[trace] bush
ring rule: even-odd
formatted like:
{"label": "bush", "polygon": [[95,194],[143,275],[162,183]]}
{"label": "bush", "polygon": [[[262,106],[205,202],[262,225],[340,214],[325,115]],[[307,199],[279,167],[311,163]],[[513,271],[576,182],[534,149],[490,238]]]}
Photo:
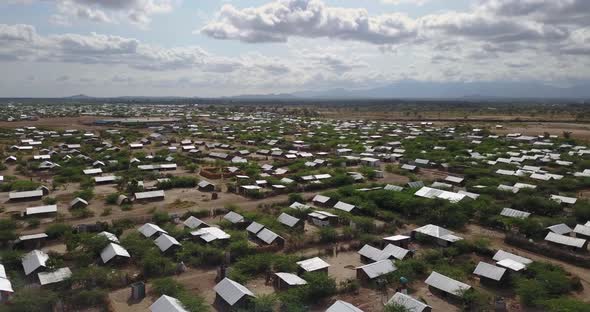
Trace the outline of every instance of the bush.
{"label": "bush", "polygon": [[331,227],[322,227],[319,232],[320,236],[320,242],[325,243],[332,243],[336,241],[337,237],[337,232]]}
{"label": "bush", "polygon": [[108,205],[116,205],[119,195],[118,193],[112,193],[114,194],[110,194],[105,197],[105,203]]}
{"label": "bush", "polygon": [[43,199],[43,203],[46,205],[53,205],[57,204],[57,199],[56,199],[52,197],[46,197]]}

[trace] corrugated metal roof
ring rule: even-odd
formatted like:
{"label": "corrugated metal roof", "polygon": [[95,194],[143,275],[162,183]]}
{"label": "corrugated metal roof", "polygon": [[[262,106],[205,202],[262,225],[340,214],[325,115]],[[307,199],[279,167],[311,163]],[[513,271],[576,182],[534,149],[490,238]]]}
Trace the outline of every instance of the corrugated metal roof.
{"label": "corrugated metal roof", "polygon": [[183,306],[181,302],[177,299],[166,295],[162,295],[159,299],[154,302],[150,307],[150,312],[189,312]]}
{"label": "corrugated metal roof", "polygon": [[141,233],[146,237],[150,237],[154,235],[156,233],[165,233],[167,234],[168,232],[164,230],[157,225],[149,223],[147,223],[143,225],[137,230]]}
{"label": "corrugated metal roof", "polygon": [[408,295],[398,292],[388,301],[388,304],[397,304],[402,306],[406,308],[410,312],[421,312],[428,308],[432,308],[430,306]]}
{"label": "corrugated metal roof", "polygon": [[559,224],[558,224],[547,227],[547,229],[557,234],[559,234],[563,235],[568,234],[572,232],[572,230],[570,227],[563,223]]}
{"label": "corrugated metal roof", "polygon": [[165,197],[165,194],[163,190],[154,190],[156,191],[143,192],[139,192],[134,194],[135,199],[139,200],[156,198],[163,197]]}
{"label": "corrugated metal roof", "polygon": [[32,215],[37,214],[50,213],[57,212],[57,205],[48,205],[44,206],[38,206],[34,207],[26,208],[26,215]]}
{"label": "corrugated metal roof", "polygon": [[578,198],[570,197],[555,195],[550,195],[550,198],[555,201],[559,203],[563,203],[572,205],[576,203]]}
{"label": "corrugated metal roof", "polygon": [[44,285],[56,283],[63,281],[71,277],[72,274],[71,270],[67,267],[63,268],[61,268],[56,270],[52,272],[44,272],[38,273],[38,277],[41,285],[43,286]]}
{"label": "corrugated metal roof", "polygon": [[355,269],[359,270],[359,269],[364,271],[370,279],[376,278],[383,275],[396,271],[397,269],[393,264],[392,260],[382,260],[373,263],[358,267]]}
{"label": "corrugated metal roof", "polygon": [[222,298],[231,306],[232,306],[241,299],[245,296],[256,297],[249,289],[242,285],[228,278],[225,278],[217,284],[214,288],[215,292]]}
{"label": "corrugated metal roof", "polygon": [[196,231],[191,231],[191,235],[195,236],[199,236],[202,239],[207,242],[210,242],[216,240],[225,239],[229,239],[231,236],[222,230],[216,227],[205,227],[207,228],[202,228]]}
{"label": "corrugated metal roof", "polygon": [[22,260],[22,264],[24,269],[25,275],[28,275],[40,267],[45,267],[46,262],[49,258],[48,254],[40,250],[33,250],[24,256]]}
{"label": "corrugated metal roof", "polygon": [[98,236],[102,236],[106,237],[109,241],[117,243],[119,243],[119,241],[116,235],[112,233],[105,231],[104,231],[97,234]]}
{"label": "corrugated metal roof", "polygon": [[530,215],[530,213],[523,211],[513,209],[509,208],[503,208],[503,209],[500,214],[501,215],[507,217],[517,218],[524,219],[529,217]]}
{"label": "corrugated metal roof", "polygon": [[208,226],[205,222],[193,216],[190,216],[182,223],[186,226],[191,229],[193,229],[197,228],[201,226]]}
{"label": "corrugated metal roof", "polygon": [[263,241],[268,244],[272,244],[277,238],[282,238],[282,237],[268,229],[269,228],[263,228],[257,235],[257,237]]}
{"label": "corrugated metal roof", "polygon": [[590,236],[590,226],[583,225],[579,224],[577,224],[573,231],[574,233],[579,234],[586,236]]}
{"label": "corrugated metal roof", "polygon": [[339,300],[338,300],[325,311],[328,312],[364,312],[364,311],[347,302]]}
{"label": "corrugated metal roof", "polygon": [[130,255],[127,250],[123,247],[115,243],[111,243],[105,247],[101,252],[101,260],[102,258],[104,264],[108,262],[116,256],[127,257],[129,259]]}
{"label": "corrugated metal roof", "polygon": [[297,218],[285,213],[281,213],[281,215],[279,215],[278,220],[281,223],[290,227],[292,227],[296,225],[296,224],[301,220]]}
{"label": "corrugated metal roof", "polygon": [[180,246],[181,244],[173,237],[167,234],[161,234],[154,242],[162,252],[163,252],[169,249],[170,247],[175,246]]}
{"label": "corrugated metal roof", "polygon": [[297,262],[298,265],[303,269],[308,272],[316,271],[322,269],[327,268],[331,265],[318,257],[308,259]]}
{"label": "corrugated metal roof", "polygon": [[339,201],[332,207],[346,212],[351,212],[356,206],[351,204],[345,203],[341,201]]}
{"label": "corrugated metal roof", "polygon": [[46,238],[49,236],[45,233],[39,233],[37,234],[33,234],[20,236],[19,239],[20,241],[24,241],[36,239]]}
{"label": "corrugated metal roof", "polygon": [[227,220],[232,223],[239,223],[245,221],[244,218],[244,217],[237,213],[232,211],[230,211],[223,217],[226,221]]}
{"label": "corrugated metal roof", "polygon": [[441,227],[429,224],[422,227],[412,230],[415,232],[441,239],[449,242],[453,242],[458,241],[464,239],[458,236],[457,236],[451,231]]}
{"label": "corrugated metal roof", "polygon": [[246,228],[247,231],[253,234],[256,234],[261,231],[264,227],[265,226],[259,223],[254,221]]}
{"label": "corrugated metal roof", "polygon": [[279,272],[274,274],[289,285],[293,286],[296,285],[304,285],[308,283],[303,279],[296,275],[291,273]]}
{"label": "corrugated metal roof", "polygon": [[517,272],[522,270],[526,268],[526,265],[524,264],[508,258],[507,258],[500,261],[496,262],[496,264],[502,267],[510,269]]}
{"label": "corrugated metal roof", "polygon": [[384,190],[395,191],[399,192],[402,191],[403,191],[403,187],[395,185],[387,184],[384,188]]}
{"label": "corrugated metal roof", "polygon": [[494,256],[493,255],[493,260],[498,261],[500,261],[506,259],[510,259],[523,264],[527,265],[533,262],[532,260],[524,257],[519,256],[515,254],[501,250],[498,250]]}
{"label": "corrugated metal roof", "polygon": [[441,274],[437,272],[433,271],[430,275],[425,281],[426,284],[433,287],[448,293],[459,296],[463,293],[462,292],[471,288],[471,286],[448,277]]}
{"label": "corrugated metal roof", "polygon": [[43,195],[43,191],[41,190],[34,190],[32,191],[14,192],[10,192],[9,194],[9,198],[10,200],[17,199],[22,199],[36,197],[42,197]]}
{"label": "corrugated metal roof", "polygon": [[556,234],[552,232],[550,232],[546,235],[545,240],[547,241],[562,245],[579,248],[582,248],[586,242],[586,240],[578,238],[575,238],[568,236]]}
{"label": "corrugated metal roof", "polygon": [[9,292],[14,292],[10,280],[8,280],[4,266],[1,263],[0,265],[0,291]]}
{"label": "corrugated metal roof", "polygon": [[496,281],[500,281],[505,273],[507,269],[497,267],[491,264],[490,264],[483,262],[479,262],[473,273],[479,276],[482,276]]}

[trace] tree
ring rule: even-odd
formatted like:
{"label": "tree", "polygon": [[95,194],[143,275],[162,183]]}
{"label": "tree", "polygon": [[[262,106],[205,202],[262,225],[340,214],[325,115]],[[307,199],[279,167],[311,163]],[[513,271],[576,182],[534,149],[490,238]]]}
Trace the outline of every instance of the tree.
{"label": "tree", "polygon": [[11,305],[6,307],[8,312],[46,312],[51,311],[53,305],[57,302],[58,298],[57,294],[49,290],[38,288],[21,288],[11,299]]}

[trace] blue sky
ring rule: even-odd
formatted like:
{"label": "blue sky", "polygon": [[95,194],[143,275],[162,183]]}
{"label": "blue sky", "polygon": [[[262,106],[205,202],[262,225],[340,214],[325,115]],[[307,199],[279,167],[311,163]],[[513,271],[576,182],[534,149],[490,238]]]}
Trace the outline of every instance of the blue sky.
{"label": "blue sky", "polygon": [[409,79],[421,81],[537,81],[562,85],[588,79],[590,75],[590,1],[582,0],[251,0],[4,0],[0,6],[0,64],[5,74],[0,77],[0,96],[66,96],[81,93],[97,96],[144,95],[217,96],[243,94],[276,93],[309,90],[376,87]]}

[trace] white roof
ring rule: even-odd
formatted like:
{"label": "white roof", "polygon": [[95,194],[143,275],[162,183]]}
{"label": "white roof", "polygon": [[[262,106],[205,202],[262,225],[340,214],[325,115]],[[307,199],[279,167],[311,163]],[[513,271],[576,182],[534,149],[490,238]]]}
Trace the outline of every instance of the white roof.
{"label": "white roof", "polygon": [[129,259],[130,255],[127,250],[123,247],[115,243],[109,243],[101,252],[101,260],[102,258],[104,264],[108,262],[116,256],[127,257]]}
{"label": "white roof", "polygon": [[97,235],[106,237],[109,241],[117,243],[119,243],[119,241],[116,235],[112,233],[105,231],[98,233]]}
{"label": "white roof", "polygon": [[515,254],[501,250],[498,250],[494,256],[493,255],[493,260],[498,261],[500,261],[506,259],[510,259],[517,262],[527,265],[533,262],[532,260],[524,257],[519,256]]}
{"label": "white roof", "polygon": [[191,229],[194,229],[199,227],[203,225],[208,226],[205,222],[193,216],[190,216],[182,223],[186,226]]}
{"label": "white roof", "polygon": [[89,168],[91,169],[87,169],[83,170],[83,172],[86,176],[87,175],[99,174],[103,172],[101,168]]}
{"label": "white roof", "polygon": [[394,263],[390,260],[382,260],[373,263],[358,267],[356,269],[360,269],[364,271],[370,279],[376,278],[383,275],[393,272],[398,269],[392,264]]}
{"label": "white roof", "polygon": [[319,195],[315,195],[315,197],[311,200],[314,202],[326,203],[326,202],[330,200],[330,197],[325,196],[321,195],[317,194]]}
{"label": "white roof", "polygon": [[391,236],[383,238],[384,240],[393,241],[398,241],[403,240],[410,239],[410,236],[402,235],[395,235]]}
{"label": "white roof", "polygon": [[476,275],[485,277],[496,281],[500,281],[505,273],[507,269],[497,267],[491,264],[490,264],[483,262],[479,262],[473,273]]}
{"label": "white roof", "polygon": [[232,211],[230,211],[223,217],[224,219],[229,221],[232,223],[239,223],[244,221],[244,217],[237,213]]}
{"label": "white roof", "polygon": [[310,272],[327,268],[331,265],[329,264],[320,258],[318,257],[308,259],[297,262],[298,265],[303,269],[308,272]]}
{"label": "white roof", "polygon": [[445,199],[454,202],[458,202],[462,200],[466,195],[437,189],[435,188],[427,187],[423,186],[422,188],[415,192],[415,196],[432,199],[437,198]]}
{"label": "white roof", "polygon": [[550,198],[555,201],[559,203],[572,204],[572,205],[576,203],[577,199],[578,198],[570,197],[555,195],[551,195]]}
{"label": "white roof", "polygon": [[563,223],[559,224],[558,224],[547,227],[547,229],[557,234],[562,234],[560,235],[568,234],[572,232],[572,230],[570,227]]}
{"label": "white roof", "polygon": [[264,227],[265,226],[257,222],[253,221],[246,229],[247,231],[251,233],[256,234],[261,231]]}
{"label": "white roof", "polygon": [[496,264],[502,267],[510,269],[517,272],[522,270],[526,268],[526,265],[524,264],[508,258],[507,258],[500,261],[496,262]]}
{"label": "white roof", "polygon": [[216,227],[206,227],[200,229],[196,231],[191,232],[191,235],[196,236],[200,236],[200,238],[207,242],[209,242],[220,239],[229,239],[231,236],[222,230]]}
{"label": "white roof", "polygon": [[35,190],[31,191],[13,192],[11,192],[9,194],[9,199],[22,199],[26,198],[39,197],[43,196],[43,191],[41,190]]}
{"label": "white roof", "polygon": [[579,234],[586,236],[590,236],[590,226],[583,225],[579,224],[577,224],[573,231],[574,233]]}
{"label": "white roof", "polygon": [[334,206],[335,209],[338,209],[343,211],[350,212],[357,206],[354,205],[350,205],[352,204],[345,203],[341,201],[338,201]]}
{"label": "white roof", "polygon": [[428,285],[443,291],[452,294],[459,296],[463,291],[471,288],[471,286],[461,282],[455,280],[434,271],[430,275],[424,282]]}
{"label": "white roof", "polygon": [[49,236],[45,233],[38,233],[36,234],[32,234],[20,236],[19,239],[21,241],[31,240],[35,239],[46,238]]}
{"label": "white roof", "polygon": [[181,302],[177,299],[166,295],[162,295],[159,299],[154,302],[150,307],[150,312],[189,312],[183,306]]}
{"label": "white roof", "polygon": [[6,272],[4,267],[1,263],[0,266],[0,291],[9,292],[14,292],[12,285],[6,274]]}
{"label": "white roof", "polygon": [[586,242],[586,240],[578,238],[574,238],[569,236],[561,235],[551,232],[550,232],[546,235],[545,240],[547,241],[571,247],[582,248]]}
{"label": "white roof", "polygon": [[166,251],[167,250],[174,245],[179,246],[181,245],[175,238],[167,234],[161,234],[155,241],[155,243],[162,252]]}
{"label": "white roof", "polygon": [[278,220],[281,223],[290,227],[292,227],[296,225],[296,224],[301,220],[297,218],[285,213],[281,213],[281,215],[279,215]]}
{"label": "white roof", "polygon": [[524,219],[529,217],[530,215],[530,213],[523,211],[513,209],[509,208],[505,208],[501,211],[500,215],[507,217],[510,217]]}
{"label": "white roof", "polygon": [[137,230],[141,233],[146,237],[150,237],[159,232],[161,233],[165,233],[167,234],[168,232],[164,230],[157,225],[149,223],[147,223],[143,225]]}
{"label": "white roof", "polygon": [[408,295],[398,292],[388,301],[388,304],[396,304],[400,305],[404,307],[409,311],[414,312],[423,312],[426,308],[430,308],[430,306]]}
{"label": "white roof", "polygon": [[232,306],[242,298],[246,296],[256,297],[249,289],[242,285],[228,278],[225,278],[217,284],[214,288],[215,292],[231,306]]}
{"label": "white roof", "polygon": [[24,269],[25,275],[28,275],[40,267],[45,267],[46,262],[49,258],[48,254],[40,250],[33,250],[24,256],[22,260],[22,264]]}
{"label": "white roof", "polygon": [[71,277],[72,273],[70,269],[67,267],[63,268],[61,268],[56,270],[52,272],[44,272],[38,273],[38,277],[41,285],[44,285],[56,283],[63,281]]}
{"label": "white roof", "polygon": [[34,207],[26,208],[26,215],[32,215],[37,214],[50,213],[57,212],[57,205],[47,205],[43,206],[38,206]]}
{"label": "white roof", "polygon": [[449,242],[453,242],[458,241],[464,239],[458,236],[457,236],[451,231],[441,227],[429,224],[422,227],[413,230],[413,231],[426,235],[438,238]]}
{"label": "white roof", "polygon": [[278,277],[289,285],[293,286],[296,285],[304,285],[308,283],[303,279],[296,275],[291,273],[279,272],[274,274],[278,276]]}
{"label": "white roof", "polygon": [[148,199],[163,197],[165,196],[164,190],[154,190],[156,191],[140,192],[134,194],[136,200]]}
{"label": "white roof", "polygon": [[362,312],[364,311],[360,309],[347,302],[339,300],[338,300],[325,311],[326,312]]}

